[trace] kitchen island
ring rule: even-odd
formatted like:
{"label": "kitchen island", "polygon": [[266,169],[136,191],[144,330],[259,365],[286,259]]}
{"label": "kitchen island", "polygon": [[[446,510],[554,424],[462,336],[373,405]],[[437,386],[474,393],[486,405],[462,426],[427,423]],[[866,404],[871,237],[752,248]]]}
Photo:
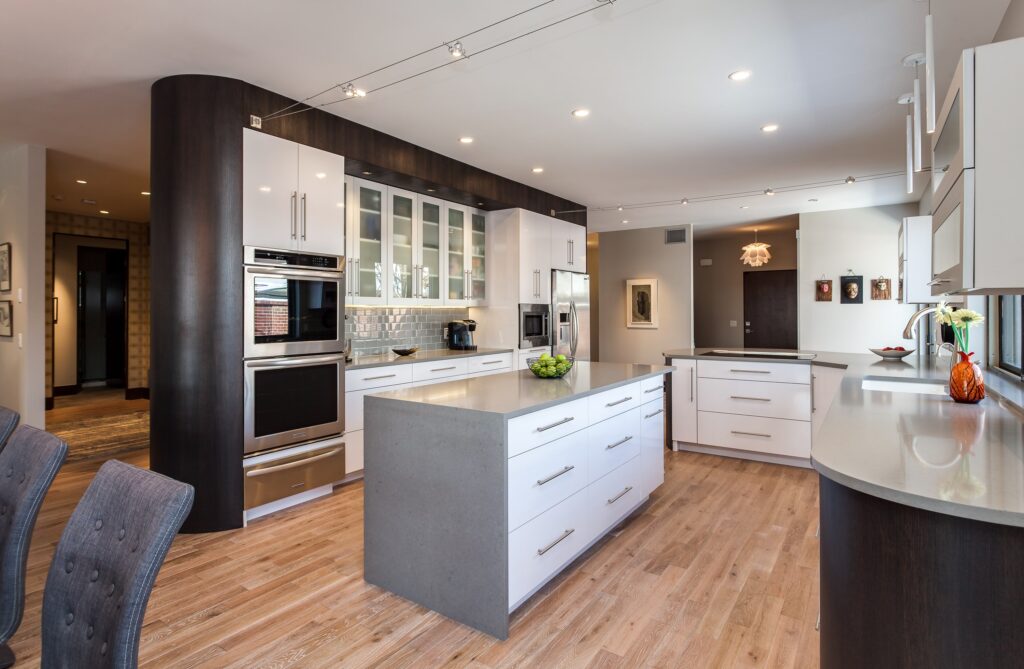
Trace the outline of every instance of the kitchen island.
{"label": "kitchen island", "polygon": [[365,580],[498,638],[508,637],[509,614],[606,533],[635,511],[664,479],[664,377],[672,368],[646,365],[580,362],[562,379],[536,379],[529,371],[510,372],[372,395],[365,399]]}

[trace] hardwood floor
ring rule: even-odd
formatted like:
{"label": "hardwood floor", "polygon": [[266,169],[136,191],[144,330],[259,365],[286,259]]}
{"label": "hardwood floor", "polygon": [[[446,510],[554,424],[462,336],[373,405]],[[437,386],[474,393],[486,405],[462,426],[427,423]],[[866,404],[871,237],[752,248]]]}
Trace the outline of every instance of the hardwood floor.
{"label": "hardwood floor", "polygon": [[125,389],[109,388],[84,389],[76,394],[54,398],[54,408],[46,412],[46,429],[69,444],[68,463],[85,459],[119,457],[127,451],[149,447],[149,401],[145,399],[125,400]]}
{"label": "hardwood floor", "polygon": [[[150,600],[141,641],[141,665],[153,667],[559,667],[818,667],[818,638],[814,627],[818,609],[817,479],[812,471],[683,452],[666,452],[666,481],[642,510],[529,601],[514,617],[510,638],[503,643],[362,582],[362,483],[340,488],[332,496],[255,521],[249,528],[221,533],[177,536]],[[65,465],[43,507],[29,555],[26,610],[22,625],[11,641],[20,667],[38,666],[40,607],[46,572],[62,526],[99,465],[94,461]],[[144,467],[148,456],[143,450],[123,459]]]}

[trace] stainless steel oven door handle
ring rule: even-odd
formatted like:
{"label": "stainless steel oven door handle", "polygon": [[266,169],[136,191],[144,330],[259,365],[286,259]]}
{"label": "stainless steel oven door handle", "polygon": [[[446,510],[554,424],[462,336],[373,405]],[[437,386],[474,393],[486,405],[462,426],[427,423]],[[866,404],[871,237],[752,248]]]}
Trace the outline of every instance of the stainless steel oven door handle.
{"label": "stainless steel oven door handle", "polygon": [[279,267],[245,266],[246,273],[257,275],[268,275],[301,278],[325,279],[330,280],[340,281],[344,273],[314,270],[294,269]]}
{"label": "stainless steel oven door handle", "polygon": [[251,360],[245,362],[245,367],[254,368],[297,367],[310,366],[333,363],[344,362],[344,354],[335,355],[314,356],[287,357]]}
{"label": "stainless steel oven door handle", "polygon": [[332,450],[314,455],[310,457],[286,463],[280,465],[257,468],[246,471],[246,477],[252,478],[266,475],[277,472],[304,466],[316,461],[328,458],[338,454],[343,449],[339,448],[334,448]]}

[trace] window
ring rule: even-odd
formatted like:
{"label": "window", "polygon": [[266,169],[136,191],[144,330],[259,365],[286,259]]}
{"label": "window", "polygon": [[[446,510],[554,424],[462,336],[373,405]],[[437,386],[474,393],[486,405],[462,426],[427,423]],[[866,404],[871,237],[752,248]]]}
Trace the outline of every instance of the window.
{"label": "window", "polygon": [[1022,375],[1022,330],[1022,295],[998,296],[999,321],[998,338],[998,366],[1017,375]]}

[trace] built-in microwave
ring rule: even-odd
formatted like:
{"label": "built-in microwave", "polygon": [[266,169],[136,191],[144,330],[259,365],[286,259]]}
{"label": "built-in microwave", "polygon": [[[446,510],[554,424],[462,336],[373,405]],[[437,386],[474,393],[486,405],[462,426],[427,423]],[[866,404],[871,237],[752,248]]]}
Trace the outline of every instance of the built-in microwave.
{"label": "built-in microwave", "polygon": [[945,197],[935,209],[932,218],[932,277],[928,284],[934,297],[957,292],[974,287],[974,270],[975,248],[974,220],[975,210],[974,196],[975,169],[965,169],[948,189]]}
{"label": "built-in microwave", "polygon": [[299,356],[246,360],[244,364],[244,453],[248,455],[290,445],[304,443],[342,434],[345,426],[344,404],[345,370],[344,353],[328,355]]}
{"label": "built-in microwave", "polygon": [[341,352],[344,348],[344,257],[310,254],[291,251],[245,247],[244,288],[244,355],[245,359],[289,355],[299,355]]}
{"label": "built-in microwave", "polygon": [[520,304],[519,311],[519,324],[520,342],[519,347],[523,349],[546,346],[551,346],[550,310],[550,306],[546,304]]}

